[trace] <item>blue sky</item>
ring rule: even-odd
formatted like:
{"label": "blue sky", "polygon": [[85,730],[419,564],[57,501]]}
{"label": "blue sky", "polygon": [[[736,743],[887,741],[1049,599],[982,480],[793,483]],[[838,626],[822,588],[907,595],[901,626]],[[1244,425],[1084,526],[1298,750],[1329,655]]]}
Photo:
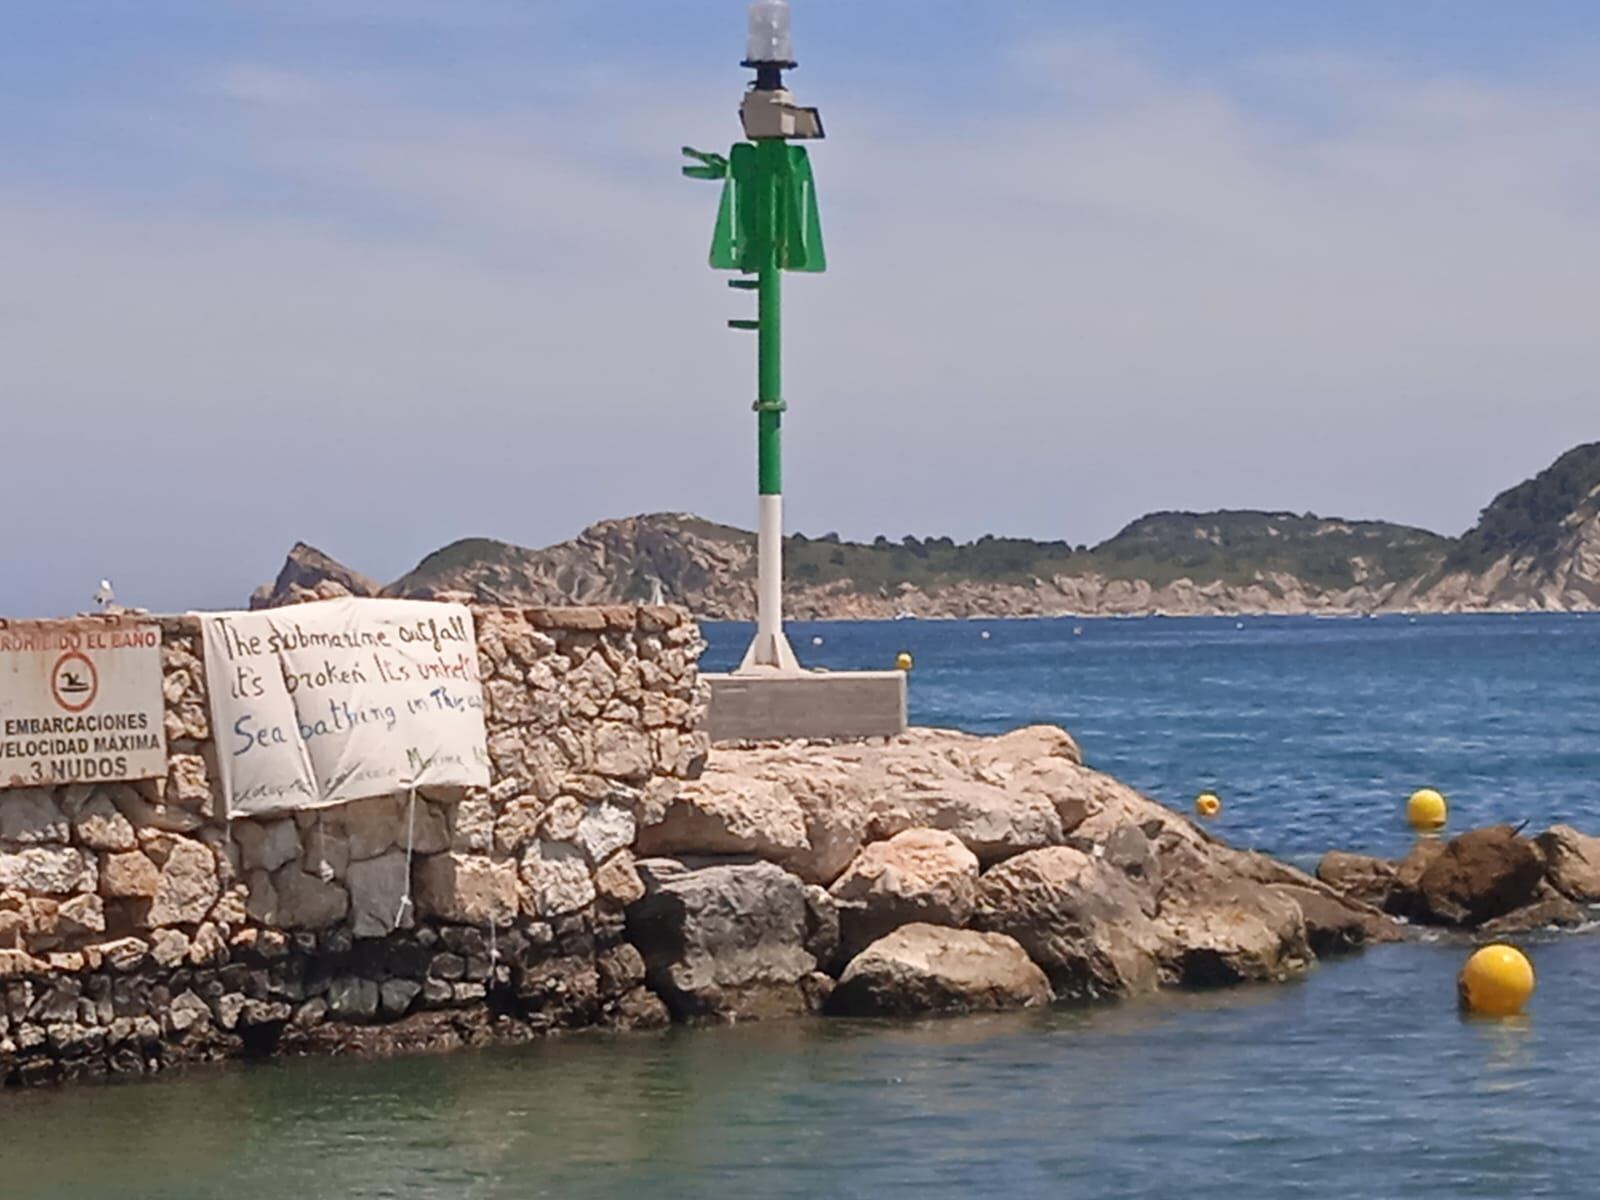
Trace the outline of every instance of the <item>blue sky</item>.
{"label": "blue sky", "polygon": [[[163,610],[238,604],[302,537],[381,579],[395,577],[440,543],[474,534],[545,545],[603,517],[672,509],[751,523],[753,345],[722,327],[741,304],[703,264],[716,193],[677,178],[677,145],[719,148],[735,138],[743,5],[409,0],[274,0],[262,3],[55,0],[0,9],[0,386],[6,399],[8,520],[0,613],[73,612],[109,574],[125,601]],[[1094,542],[1149,509],[1249,506],[1400,519],[1456,533],[1494,493],[1596,433],[1594,315],[1600,309],[1599,12],[1592,4],[1449,1],[1049,4],[794,0],[800,97],[823,108],[831,138],[815,151],[832,271],[790,286],[790,525],[812,533],[1013,533]]]}

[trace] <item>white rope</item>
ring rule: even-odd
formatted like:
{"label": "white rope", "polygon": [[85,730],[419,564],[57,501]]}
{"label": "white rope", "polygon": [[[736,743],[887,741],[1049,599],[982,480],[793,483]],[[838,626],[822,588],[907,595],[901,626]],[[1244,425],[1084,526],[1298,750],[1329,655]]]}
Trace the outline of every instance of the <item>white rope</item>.
{"label": "white rope", "polygon": [[417,790],[414,781],[406,781],[408,788],[407,819],[407,828],[404,890],[398,906],[393,924],[395,928],[399,928],[408,908],[412,906],[411,884],[414,847],[414,819]]}
{"label": "white rope", "polygon": [[325,883],[332,883],[335,876],[335,870],[328,861],[326,855],[326,840],[322,814],[319,809],[316,818],[316,825],[319,861],[317,872],[320,879]]}

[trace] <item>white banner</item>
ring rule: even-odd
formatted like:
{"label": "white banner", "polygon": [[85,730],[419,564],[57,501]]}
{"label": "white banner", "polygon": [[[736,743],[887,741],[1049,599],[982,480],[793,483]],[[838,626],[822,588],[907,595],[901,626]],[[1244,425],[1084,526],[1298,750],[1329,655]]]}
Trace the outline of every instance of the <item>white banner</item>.
{"label": "white banner", "polygon": [[330,806],[398,791],[407,786],[488,786],[490,777],[477,651],[470,612],[464,606],[418,601],[348,598],[253,612],[200,614],[214,733],[228,814],[237,816]]}
{"label": "white banner", "polygon": [[0,623],[0,788],[164,777],[167,773],[159,627],[126,618],[105,617],[55,621]]}

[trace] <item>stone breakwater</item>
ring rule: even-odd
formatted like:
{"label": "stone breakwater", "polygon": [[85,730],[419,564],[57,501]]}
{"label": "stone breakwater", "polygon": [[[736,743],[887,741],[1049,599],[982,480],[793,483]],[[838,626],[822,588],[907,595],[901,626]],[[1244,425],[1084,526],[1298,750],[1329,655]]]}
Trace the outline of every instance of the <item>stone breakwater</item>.
{"label": "stone breakwater", "polygon": [[197,622],[182,617],[160,620],[168,774],[151,782],[0,791],[0,1078],[11,1084],[157,1070],[180,1063],[273,1052],[303,1053],[433,1046],[528,1036],[552,1028],[664,1024],[667,1010],[643,984],[644,961],[626,939],[625,907],[644,893],[631,850],[638,827],[664,816],[682,782],[700,773],[707,750],[697,660],[702,646],[696,626],[677,608],[475,609],[492,774],[489,790],[419,795],[413,813],[403,798],[384,797],[278,819],[223,820]]}
{"label": "stone breakwater", "polygon": [[154,782],[0,792],[0,1078],[12,1084],[156,1071],[190,1062],[268,1054],[375,1053],[524,1039],[559,1030],[796,1016],[968,1011],[1133,995],[1166,986],[1209,987],[1292,979],[1323,957],[1403,934],[1396,917],[1473,927],[1506,911],[1543,924],[1566,898],[1600,896],[1600,852],[1561,829],[1531,843],[1511,831],[1479,831],[1396,864],[1331,856],[1319,880],[1258,854],[1232,849],[1189,820],[1087,766],[1067,732],[1042,725],[991,738],[921,728],[888,742],[707,747],[697,628],[676,608],[474,609],[492,771],[489,789],[374,799],[278,819],[222,820],[199,637],[188,619],[161,621],[168,773]]}
{"label": "stone breakwater", "polygon": [[717,747],[703,776],[681,788],[661,820],[640,828],[636,850],[646,895],[628,910],[628,933],[645,960],[647,983],[678,1019],[726,1019],[817,1011],[854,1015],[969,1010],[1131,995],[1165,986],[1216,986],[1291,978],[1324,956],[1399,936],[1399,927],[1379,910],[1270,858],[1228,848],[1186,819],[1083,764],[1076,743],[1060,728],[1034,727],[991,738],[920,729],[885,744]]}

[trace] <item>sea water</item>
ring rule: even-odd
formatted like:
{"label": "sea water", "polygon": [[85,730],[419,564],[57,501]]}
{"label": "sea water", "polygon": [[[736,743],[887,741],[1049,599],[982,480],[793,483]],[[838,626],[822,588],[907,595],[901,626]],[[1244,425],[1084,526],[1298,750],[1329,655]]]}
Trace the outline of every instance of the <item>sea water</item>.
{"label": "sea water", "polygon": [[[524,1047],[375,1062],[277,1062],[192,1071],[169,1079],[0,1095],[0,1196],[158,1198],[748,1196],[1355,1197],[1590,1196],[1600,1187],[1592,1130],[1600,1089],[1600,938],[1556,934],[1530,942],[1540,987],[1525,1019],[1465,1020],[1454,1009],[1454,978],[1466,951],[1449,941],[1384,947],[1321,966],[1298,984],[1160,996],[1108,1006],[912,1022],[801,1021],[655,1034],[571,1036]],[[806,662],[835,668],[888,666],[902,649],[913,654],[912,719],[985,732],[1046,720],[1071,728],[1089,761],[1176,805],[1214,788],[1226,805],[1216,830],[1231,840],[1306,861],[1331,846],[1398,854],[1410,841],[1399,816],[1406,792],[1426,783],[1450,794],[1453,824],[1564,820],[1600,833],[1600,716],[1596,672],[1600,617],[1441,618],[835,623],[796,626],[791,635]],[[749,627],[711,626],[708,668],[736,661]]]}

